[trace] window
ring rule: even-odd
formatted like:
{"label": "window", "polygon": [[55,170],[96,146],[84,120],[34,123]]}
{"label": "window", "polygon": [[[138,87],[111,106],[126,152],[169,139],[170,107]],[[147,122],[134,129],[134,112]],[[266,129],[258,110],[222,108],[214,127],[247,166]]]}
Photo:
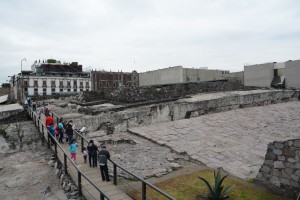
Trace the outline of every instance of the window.
{"label": "window", "polygon": [[28,84],[28,82],[26,81],[24,81],[24,85],[27,86]]}
{"label": "window", "polygon": [[51,84],[51,86],[55,86],[55,81],[52,81]]}
{"label": "window", "polygon": [[116,88],[116,84],[115,82],[113,87]]}
{"label": "window", "polygon": [[109,83],[107,81],[106,86],[107,87],[109,87]]}
{"label": "window", "polygon": [[74,92],[77,92],[77,89],[74,89]]}
{"label": "window", "polygon": [[63,81],[60,81],[60,86],[63,86]]}
{"label": "window", "polygon": [[46,86],[46,81],[43,81],[43,86]]}
{"label": "window", "polygon": [[69,92],[72,90],[68,89],[68,93]]}
{"label": "window", "polygon": [[52,92],[55,92],[55,88],[52,88]]}
{"label": "window", "polygon": [[24,88],[24,91],[27,92],[28,92],[28,88]]}
{"label": "window", "polygon": [[60,92],[63,92],[63,89],[60,89]]}
{"label": "window", "polygon": [[36,88],[35,87],[34,92],[38,92],[38,89]]}
{"label": "window", "polygon": [[37,86],[38,85],[38,81],[36,79],[34,82],[34,86]]}
{"label": "window", "polygon": [[84,89],[80,89],[81,93],[83,90]]}
{"label": "window", "polygon": [[86,82],[86,87],[90,86],[89,85],[89,82]]}
{"label": "window", "polygon": [[43,88],[43,92],[46,92],[46,88]]}

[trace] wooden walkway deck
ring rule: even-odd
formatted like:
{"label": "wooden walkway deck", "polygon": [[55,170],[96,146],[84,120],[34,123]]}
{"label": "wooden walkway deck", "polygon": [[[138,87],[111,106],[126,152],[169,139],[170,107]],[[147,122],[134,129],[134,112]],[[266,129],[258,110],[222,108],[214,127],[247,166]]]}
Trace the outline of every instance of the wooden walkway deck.
{"label": "wooden walkway deck", "polygon": [[[111,199],[114,200],[133,200],[128,195],[115,185],[113,184],[112,177],[110,182],[102,181],[99,165],[98,167],[90,167],[88,161],[85,164],[84,161],[83,156],[81,152],[80,146],[79,144],[76,163],[81,172],[86,175],[89,179],[93,181],[95,185]],[[92,185],[88,182],[84,176],[81,176],[82,192],[85,198],[89,200],[100,199],[100,194],[98,190]],[[76,168],[71,164],[70,160],[67,159],[68,173],[72,178],[77,186],[78,182],[78,172]],[[57,146],[57,152],[59,160],[64,164],[64,154],[62,150]],[[70,157],[69,149],[69,145],[65,142],[65,143],[61,145],[64,149],[65,152],[68,152],[68,156]],[[41,122],[44,123],[45,121],[44,115],[41,119]],[[46,131],[44,128],[44,135],[47,139]],[[50,147],[54,150],[54,146]],[[41,133],[43,128],[40,128]]]}

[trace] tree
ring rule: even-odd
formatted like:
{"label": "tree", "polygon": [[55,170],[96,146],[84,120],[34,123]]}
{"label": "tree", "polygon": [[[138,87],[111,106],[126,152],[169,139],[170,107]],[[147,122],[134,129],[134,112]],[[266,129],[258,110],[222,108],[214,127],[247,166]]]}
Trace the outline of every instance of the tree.
{"label": "tree", "polygon": [[10,87],[10,83],[2,83],[1,87],[4,88],[9,88]]}

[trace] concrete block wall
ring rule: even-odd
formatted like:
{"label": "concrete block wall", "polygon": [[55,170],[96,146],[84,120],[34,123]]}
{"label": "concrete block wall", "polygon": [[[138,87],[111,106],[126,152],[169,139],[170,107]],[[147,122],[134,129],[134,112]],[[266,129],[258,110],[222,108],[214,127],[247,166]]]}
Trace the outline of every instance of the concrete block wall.
{"label": "concrete block wall", "polygon": [[284,141],[275,141],[269,144],[268,147],[267,152],[265,156],[265,160],[258,173],[257,178],[261,180],[268,185],[271,184],[276,187],[296,191],[300,191],[300,137],[299,139],[295,139]]}
{"label": "concrete block wall", "polygon": [[247,86],[266,87],[271,87],[271,84],[274,77],[274,63],[265,63],[267,64],[262,64],[245,66],[244,69],[244,85]]}
{"label": "concrete block wall", "polygon": [[288,88],[300,88],[300,60],[296,60],[294,61],[287,61],[285,64],[285,87]]}

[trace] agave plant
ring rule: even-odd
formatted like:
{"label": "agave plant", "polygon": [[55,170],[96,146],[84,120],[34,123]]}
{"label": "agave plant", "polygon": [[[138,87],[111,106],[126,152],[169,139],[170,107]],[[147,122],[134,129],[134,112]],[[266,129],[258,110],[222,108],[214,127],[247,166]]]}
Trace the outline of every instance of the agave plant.
{"label": "agave plant", "polygon": [[223,177],[221,177],[221,172],[220,167],[217,172],[217,174],[214,170],[214,177],[215,181],[214,185],[211,186],[206,179],[205,179],[201,177],[197,177],[199,178],[205,183],[208,189],[208,193],[206,199],[211,200],[224,200],[229,198],[230,197],[226,194],[236,185],[231,185],[227,187],[223,190],[223,186],[222,184],[224,180],[228,175],[228,174]]}

